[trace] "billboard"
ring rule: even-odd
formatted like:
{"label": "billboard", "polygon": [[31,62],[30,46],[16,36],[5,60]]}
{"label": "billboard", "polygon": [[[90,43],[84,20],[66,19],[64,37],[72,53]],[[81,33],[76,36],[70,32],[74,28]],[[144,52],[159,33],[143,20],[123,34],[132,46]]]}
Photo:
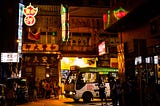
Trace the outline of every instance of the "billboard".
{"label": "billboard", "polygon": [[101,55],[106,54],[106,48],[105,41],[104,41],[98,45],[98,55]]}
{"label": "billboard", "polygon": [[19,62],[18,53],[1,53],[1,61],[2,63],[11,62]]}

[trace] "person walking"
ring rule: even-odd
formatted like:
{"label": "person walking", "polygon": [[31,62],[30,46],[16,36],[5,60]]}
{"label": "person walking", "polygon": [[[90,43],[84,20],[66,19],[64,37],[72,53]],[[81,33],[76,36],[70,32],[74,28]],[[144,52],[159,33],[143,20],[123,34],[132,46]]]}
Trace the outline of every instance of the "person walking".
{"label": "person walking", "polygon": [[99,95],[101,100],[102,106],[103,106],[103,102],[106,102],[106,106],[107,106],[107,98],[105,89],[106,87],[105,88],[105,83],[103,81],[102,77],[100,77],[98,86],[99,88]]}

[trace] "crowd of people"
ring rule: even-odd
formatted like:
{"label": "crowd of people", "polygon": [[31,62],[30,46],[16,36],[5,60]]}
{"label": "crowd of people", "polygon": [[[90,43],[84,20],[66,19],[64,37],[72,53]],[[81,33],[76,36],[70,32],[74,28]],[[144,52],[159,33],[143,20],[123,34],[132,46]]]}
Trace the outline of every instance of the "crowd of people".
{"label": "crowd of people", "polygon": [[[115,106],[133,106],[138,105],[134,103],[136,103],[138,99],[137,97],[139,97],[139,93],[137,91],[138,87],[137,89],[137,85],[134,84],[136,84],[133,80],[127,79],[123,83],[119,80],[121,79],[116,79],[113,77],[109,79],[110,91],[110,97],[112,101],[112,105]],[[103,102],[106,102],[107,105],[107,98],[104,85],[102,80],[100,80],[99,83],[99,90],[100,98],[103,106]]]}
{"label": "crowd of people", "polygon": [[47,79],[39,80],[37,77],[37,81],[36,79],[35,83],[31,82],[29,82],[29,100],[32,101],[37,101],[38,98],[43,98],[48,99],[52,96],[50,95],[54,95],[54,98],[58,98],[60,88],[58,84],[58,81],[54,79],[51,80]]}
{"label": "crowd of people", "polygon": [[[157,87],[154,82],[154,80],[150,82],[147,83],[144,79],[141,80],[141,84],[138,79],[128,78],[124,79],[126,80],[122,82],[120,79],[117,79],[113,77],[111,77],[110,79],[109,77],[110,91],[110,96],[112,103],[113,106],[147,106],[159,106],[160,104],[159,100],[160,98],[160,93],[158,93],[160,87]],[[103,102],[106,102],[107,105],[107,98],[104,85],[103,83],[103,87],[101,86],[103,82],[101,79],[99,82],[99,90],[100,98],[103,106]]]}

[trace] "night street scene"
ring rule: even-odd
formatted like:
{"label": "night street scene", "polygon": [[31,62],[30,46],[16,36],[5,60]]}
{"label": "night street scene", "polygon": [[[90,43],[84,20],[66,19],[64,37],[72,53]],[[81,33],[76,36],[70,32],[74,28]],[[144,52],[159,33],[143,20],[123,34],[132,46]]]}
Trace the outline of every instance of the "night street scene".
{"label": "night street scene", "polygon": [[160,106],[160,10],[159,8],[160,4],[159,0],[77,0],[0,0],[0,83],[0,106]]}

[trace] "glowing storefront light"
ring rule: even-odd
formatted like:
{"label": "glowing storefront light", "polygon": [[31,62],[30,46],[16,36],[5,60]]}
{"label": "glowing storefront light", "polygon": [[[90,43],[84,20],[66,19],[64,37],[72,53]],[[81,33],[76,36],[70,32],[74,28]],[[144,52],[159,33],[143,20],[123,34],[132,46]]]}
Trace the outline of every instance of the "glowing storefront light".
{"label": "glowing storefront light", "polygon": [[81,67],[87,65],[83,62],[85,61],[81,59],[83,58],[76,58],[74,62],[74,65],[81,66]]}
{"label": "glowing storefront light", "polygon": [[63,60],[61,61],[63,61],[67,64],[69,64],[69,59],[65,57],[61,59]]}
{"label": "glowing storefront light", "polygon": [[81,67],[96,67],[96,58],[85,58],[71,57],[63,57],[61,61],[61,69],[70,69],[70,66],[77,65]]}
{"label": "glowing storefront light", "polygon": [[30,2],[29,7],[28,5],[25,9],[24,7],[24,16],[25,14],[24,23],[28,26],[33,26],[34,25],[36,21],[35,17],[38,11],[38,8],[34,8],[31,4]]}

